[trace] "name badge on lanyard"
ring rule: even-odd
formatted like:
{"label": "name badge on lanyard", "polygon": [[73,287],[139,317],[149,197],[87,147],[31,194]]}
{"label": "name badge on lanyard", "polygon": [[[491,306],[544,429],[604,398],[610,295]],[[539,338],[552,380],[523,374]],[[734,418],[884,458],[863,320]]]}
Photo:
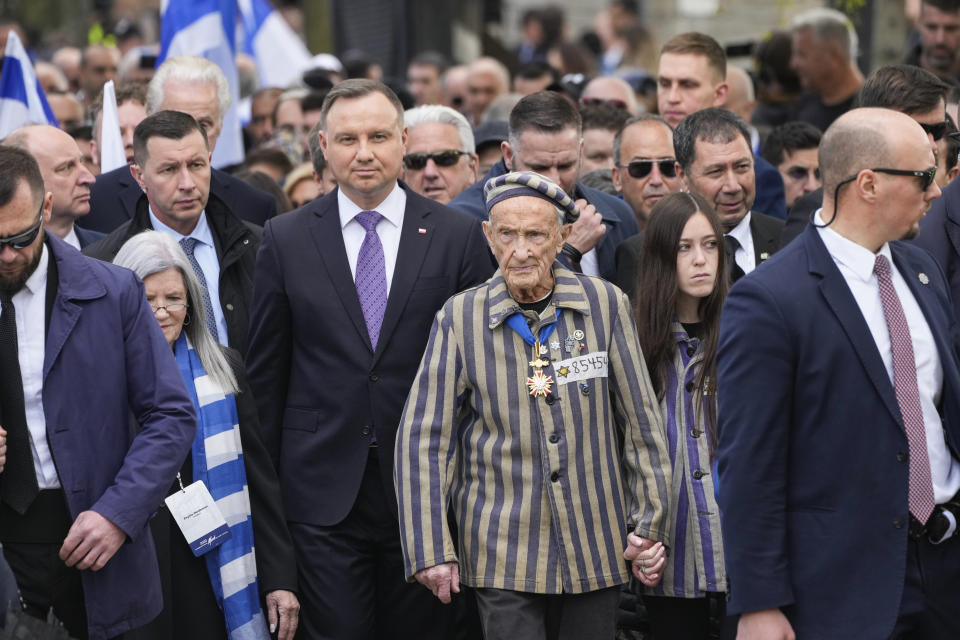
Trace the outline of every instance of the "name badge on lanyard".
{"label": "name badge on lanyard", "polygon": [[165,502],[179,528],[185,537],[195,557],[199,557],[220,545],[232,537],[227,523],[215,501],[203,482],[197,481],[184,488],[181,482],[181,490],[167,497]]}

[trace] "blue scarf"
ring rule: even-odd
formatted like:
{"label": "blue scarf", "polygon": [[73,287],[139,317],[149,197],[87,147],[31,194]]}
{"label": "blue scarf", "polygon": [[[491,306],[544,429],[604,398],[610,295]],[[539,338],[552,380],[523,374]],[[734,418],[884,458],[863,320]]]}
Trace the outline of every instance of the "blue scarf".
{"label": "blue scarf", "polygon": [[205,371],[197,354],[182,332],[175,345],[176,360],[196,410],[198,429],[192,448],[193,480],[204,482],[228,523],[232,537],[204,556],[216,600],[224,613],[229,640],[265,640],[269,638],[260,603],[257,581],[251,511],[242,451],[235,398],[223,390]]}

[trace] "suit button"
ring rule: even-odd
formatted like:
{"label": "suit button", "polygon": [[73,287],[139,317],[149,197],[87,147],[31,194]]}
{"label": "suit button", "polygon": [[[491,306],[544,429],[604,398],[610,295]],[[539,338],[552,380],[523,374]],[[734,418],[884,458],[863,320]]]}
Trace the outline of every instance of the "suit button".
{"label": "suit button", "polygon": [[694,388],[694,381],[690,381],[686,383],[685,388],[687,392],[693,392]]}
{"label": "suit button", "polygon": [[364,436],[369,436],[371,433],[371,428],[367,425],[365,425],[361,430],[361,434]]}
{"label": "suit button", "polygon": [[225,307],[228,311],[232,311],[234,310],[234,306],[230,303],[229,303],[225,305]]}
{"label": "suit button", "polygon": [[692,474],[694,478],[698,480],[702,478],[705,474],[702,470],[698,469],[695,469]]}
{"label": "suit button", "polygon": [[689,357],[692,357],[696,352],[696,347],[692,344],[687,346],[686,352]]}
{"label": "suit button", "polygon": [[556,471],[555,471],[551,474],[550,478],[552,482],[558,482],[558,481],[560,477],[560,473]]}
{"label": "suit button", "polygon": [[899,529],[903,528],[904,524],[904,519],[900,517],[896,517],[893,521],[893,526],[898,529]]}
{"label": "suit button", "polygon": [[379,376],[376,374],[374,373],[369,375],[369,380],[373,382],[377,382],[379,380]]}
{"label": "suit button", "polygon": [[699,438],[701,434],[702,436],[702,431],[698,430],[694,428],[690,430],[690,436],[694,438]]}
{"label": "suit button", "polygon": [[905,452],[901,451],[897,453],[897,460],[901,462],[903,462],[907,459],[907,455]]}
{"label": "suit button", "polygon": [[547,404],[552,406],[557,400],[557,399],[553,393],[549,394],[545,397],[545,401]]}
{"label": "suit button", "polygon": [[555,433],[551,433],[549,437],[549,442],[555,444],[559,442],[560,438],[559,434]]}

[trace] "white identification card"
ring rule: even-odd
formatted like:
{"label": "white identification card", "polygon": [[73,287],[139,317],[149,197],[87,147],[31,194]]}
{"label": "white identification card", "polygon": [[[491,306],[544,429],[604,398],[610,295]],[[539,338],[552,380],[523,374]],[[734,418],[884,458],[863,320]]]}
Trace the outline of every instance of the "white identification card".
{"label": "white identification card", "polygon": [[220,510],[202,481],[197,481],[167,497],[165,502],[173,517],[189,544],[194,555],[199,557],[228,540],[232,535]]}
{"label": "white identification card", "polygon": [[606,351],[597,351],[553,363],[557,385],[589,379],[608,376],[608,359]]}

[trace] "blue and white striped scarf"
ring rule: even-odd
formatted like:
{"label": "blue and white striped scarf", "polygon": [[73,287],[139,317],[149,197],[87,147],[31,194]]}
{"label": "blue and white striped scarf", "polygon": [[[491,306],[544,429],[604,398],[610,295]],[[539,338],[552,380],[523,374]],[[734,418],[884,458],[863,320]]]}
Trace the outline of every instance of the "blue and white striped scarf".
{"label": "blue and white striped scarf", "polygon": [[204,482],[227,522],[232,537],[204,556],[215,596],[224,613],[229,640],[268,640],[269,636],[259,599],[250,502],[246,479],[235,398],[224,391],[205,371],[197,354],[182,332],[175,345],[176,360],[197,412],[198,426],[192,449],[193,480]]}

